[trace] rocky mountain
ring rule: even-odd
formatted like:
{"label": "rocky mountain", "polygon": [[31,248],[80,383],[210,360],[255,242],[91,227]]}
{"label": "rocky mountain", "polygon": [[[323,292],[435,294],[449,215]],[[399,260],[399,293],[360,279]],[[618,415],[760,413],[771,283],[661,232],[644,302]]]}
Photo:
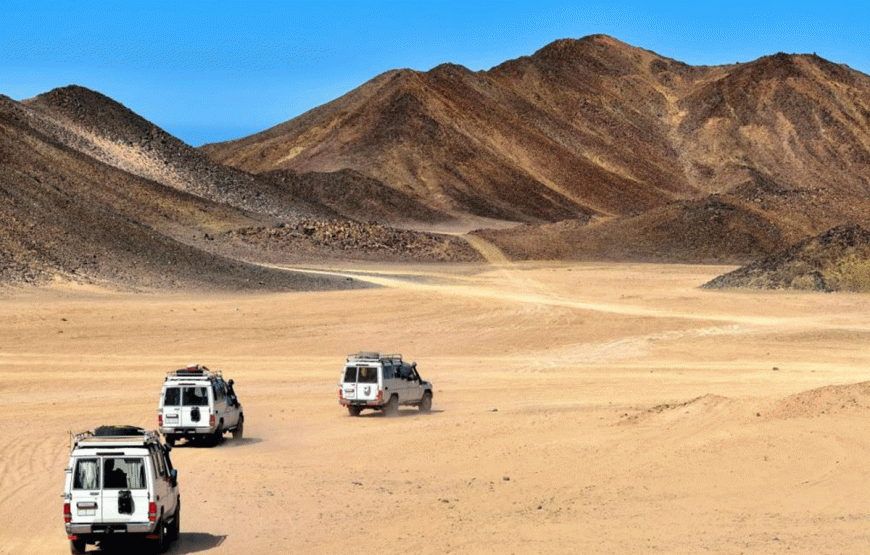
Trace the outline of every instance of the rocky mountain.
{"label": "rocky mountain", "polygon": [[[283,171],[281,176],[257,176],[219,165],[106,96],[72,85],[20,103],[0,95],[0,232],[0,284],[46,283],[57,278],[124,288],[194,287],[244,289],[334,289],[360,286],[347,280],[276,271],[246,261],[297,262],[307,256],[315,258],[353,256],[353,248],[334,250],[316,237],[303,235],[291,244],[262,245],[233,230],[297,227],[303,222],[317,221],[321,227],[346,227],[352,224],[341,212],[360,212],[353,190],[378,190],[378,183],[347,172],[302,176]],[[400,244],[412,254],[393,249],[386,258],[441,260],[457,256],[468,259],[468,247],[453,240],[408,231]],[[413,202],[393,193],[379,215],[415,206]],[[371,248],[370,242],[358,240],[359,252]],[[435,212],[423,210],[423,217],[438,218]]]}
{"label": "rocky mountain", "polygon": [[817,236],[811,237],[788,248],[714,279],[702,286],[709,289],[735,288],[774,289],[789,289],[793,290],[870,292],[870,232],[857,225],[847,225],[834,228]]}
{"label": "rocky mountain", "polygon": [[269,221],[262,216],[242,211],[119,169],[68,145],[82,138],[80,128],[67,126],[66,122],[0,95],[0,284],[45,283],[58,278],[125,288],[208,287],[239,289],[324,289],[354,287],[355,283],[270,270],[213,252],[207,246],[222,231]]}
{"label": "rocky mountain", "polygon": [[97,92],[75,85],[57,89],[21,102],[31,115],[30,121],[35,129],[62,144],[107,165],[197,197],[285,220],[293,220],[314,215],[335,215],[332,211],[294,195],[266,181],[256,179],[245,172],[214,163],[196,150],[115,101]]}
{"label": "rocky mountain", "polygon": [[[459,218],[471,215],[531,224],[536,227],[487,232],[487,238],[522,259],[554,256],[619,258],[656,253],[660,260],[732,260],[766,254],[840,224],[866,221],[870,212],[870,76],[815,56],[777,54],[746,63],[723,66],[691,66],[598,34],[578,40],[559,40],[532,54],[477,73],[449,64],[425,72],[398,70],[382,74],[340,98],[278,126],[240,140],[203,146],[200,151],[217,161],[256,174],[282,170],[331,172],[350,168],[432,208]],[[717,221],[704,221],[710,196],[734,209],[715,211]],[[720,242],[721,234],[732,228],[743,240]],[[573,221],[554,228],[552,222]]]}

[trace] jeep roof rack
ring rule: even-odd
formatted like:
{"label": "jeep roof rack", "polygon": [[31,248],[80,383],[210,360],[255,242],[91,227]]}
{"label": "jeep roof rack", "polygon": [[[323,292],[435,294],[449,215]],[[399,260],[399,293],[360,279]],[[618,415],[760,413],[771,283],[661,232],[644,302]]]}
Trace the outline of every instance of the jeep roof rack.
{"label": "jeep roof rack", "polygon": [[402,358],[401,354],[381,354],[377,352],[358,352],[347,356],[347,362],[386,362],[395,364],[399,364],[402,362]]}
{"label": "jeep roof rack", "polygon": [[192,364],[184,368],[166,372],[165,380],[176,379],[185,379],[183,378],[194,379],[200,378],[207,379],[211,379],[215,378],[222,379],[222,372],[218,370],[213,371],[204,365]]}
{"label": "jeep roof rack", "polygon": [[126,425],[110,425],[108,426],[99,426],[93,430],[89,430],[75,434],[70,433],[71,439],[71,450],[77,447],[138,446],[152,442],[160,443],[159,434],[155,429],[150,431],[138,427]]}

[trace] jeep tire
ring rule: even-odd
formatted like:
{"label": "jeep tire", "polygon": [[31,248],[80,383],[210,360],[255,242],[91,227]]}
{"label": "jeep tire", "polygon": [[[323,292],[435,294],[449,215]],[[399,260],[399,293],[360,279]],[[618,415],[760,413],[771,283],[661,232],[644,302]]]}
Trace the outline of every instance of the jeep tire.
{"label": "jeep tire", "polygon": [[161,519],[158,523],[155,531],[158,537],[153,540],[153,549],[155,553],[164,553],[168,547],[167,529],[165,522]]}
{"label": "jeep tire", "polygon": [[424,393],[424,394],[418,407],[420,412],[427,413],[431,411],[432,403],[432,393],[428,391]]}
{"label": "jeep tire", "polygon": [[243,439],[244,427],[244,416],[240,415],[236,428],[232,431],[232,436],[234,440],[239,440]]}
{"label": "jeep tire", "polygon": [[172,541],[177,541],[180,536],[180,500],[179,498],[177,505],[176,511],[173,522],[172,533]]}
{"label": "jeep tire", "polygon": [[394,394],[390,398],[385,406],[383,410],[385,415],[390,417],[398,415],[398,396]]}
{"label": "jeep tire", "polygon": [[223,438],[223,420],[218,425],[211,437],[209,438],[211,443],[215,446],[219,445]]}
{"label": "jeep tire", "polygon": [[358,406],[352,405],[348,405],[348,411],[350,415],[355,417],[360,415],[362,411],[362,408]]}
{"label": "jeep tire", "polygon": [[87,547],[87,543],[82,539],[78,539],[74,540],[70,540],[70,550],[72,555],[84,555]]}

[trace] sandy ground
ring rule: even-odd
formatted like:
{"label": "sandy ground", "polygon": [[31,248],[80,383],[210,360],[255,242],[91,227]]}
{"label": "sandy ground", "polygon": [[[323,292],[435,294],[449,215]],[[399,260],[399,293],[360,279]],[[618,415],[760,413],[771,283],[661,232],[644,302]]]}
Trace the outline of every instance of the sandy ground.
{"label": "sandy ground", "polygon": [[[385,268],[368,276],[385,287],[351,292],[220,296],[116,293],[66,288],[4,294],[0,304],[0,523],[0,553],[63,553],[68,549],[62,522],[63,471],[68,453],[68,433],[112,422],[155,428],[157,400],[164,372],[197,361],[233,377],[246,414],[246,439],[211,448],[180,445],[172,453],[182,489],[182,535],[169,552],[335,554],[359,553],[584,554],[644,553],[865,554],[870,550],[870,423],[870,309],[870,297],[860,295],[714,292],[696,288],[729,267],[594,264],[504,265],[486,268],[465,266]],[[369,412],[353,419],[338,404],[337,383],[345,355],[358,350],[392,351],[417,361],[422,375],[435,383],[434,412],[427,415],[406,408],[396,419]]]}

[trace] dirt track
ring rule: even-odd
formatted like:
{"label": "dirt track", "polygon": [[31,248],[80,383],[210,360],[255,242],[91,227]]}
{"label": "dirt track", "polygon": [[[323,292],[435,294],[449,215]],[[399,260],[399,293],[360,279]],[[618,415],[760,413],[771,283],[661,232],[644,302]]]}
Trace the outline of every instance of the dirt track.
{"label": "dirt track", "polygon": [[[381,288],[348,292],[221,296],[122,294],[67,288],[7,296],[0,303],[0,450],[0,553],[61,553],[66,551],[61,497],[68,433],[111,422],[155,427],[157,398],[164,371],[201,361],[233,378],[246,411],[246,439],[212,448],[178,446],[172,453],[182,488],[182,537],[169,552],[174,553],[562,553],[866,553],[870,547],[867,464],[870,453],[870,356],[870,297],[857,295],[709,292],[696,287],[728,269],[719,266],[589,265],[500,265],[475,274],[470,266],[375,268]],[[435,384],[434,413],[425,416],[409,409],[393,420],[369,413],[353,419],[338,406],[336,385],[344,355],[360,349],[402,352]]]}

